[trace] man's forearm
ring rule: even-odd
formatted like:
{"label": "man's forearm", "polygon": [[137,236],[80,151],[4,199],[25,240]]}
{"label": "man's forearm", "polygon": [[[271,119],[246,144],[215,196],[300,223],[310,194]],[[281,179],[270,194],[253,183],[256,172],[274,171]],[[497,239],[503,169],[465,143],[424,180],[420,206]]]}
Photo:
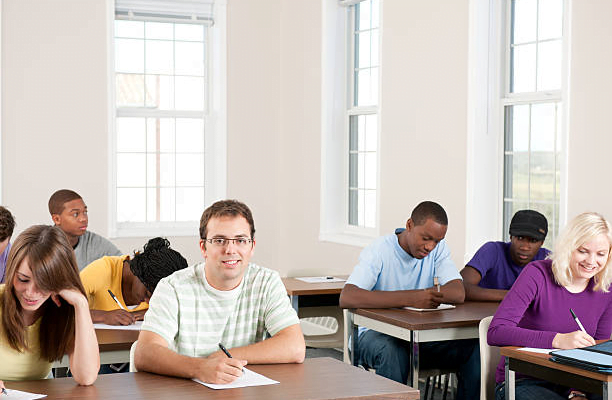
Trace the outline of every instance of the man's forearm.
{"label": "man's forearm", "polygon": [[508,290],[483,288],[477,285],[467,284],[466,282],[465,286],[466,296],[466,300],[481,301],[501,301],[505,296]]}
{"label": "man's forearm", "polygon": [[194,358],[187,356],[181,355],[167,348],[156,343],[146,343],[138,342],[135,357],[135,365],[138,370],[150,372],[158,374],[174,376],[186,378],[194,378],[197,368]]}
{"label": "man's forearm", "polygon": [[447,283],[441,287],[441,291],[443,294],[443,302],[453,304],[462,304],[465,300],[465,290],[461,279],[456,279]]}
{"label": "man's forearm", "polygon": [[303,362],[305,355],[305,345],[303,335],[299,323],[284,329],[272,337],[263,341],[249,345],[241,347],[229,349],[233,357],[246,360],[251,364],[286,363],[299,363]]}
{"label": "man's forearm", "polygon": [[422,305],[418,303],[425,294],[424,289],[412,290],[384,291],[371,291],[363,289],[351,284],[346,284],[342,292],[340,298],[340,308],[389,308],[411,306],[421,307]]}

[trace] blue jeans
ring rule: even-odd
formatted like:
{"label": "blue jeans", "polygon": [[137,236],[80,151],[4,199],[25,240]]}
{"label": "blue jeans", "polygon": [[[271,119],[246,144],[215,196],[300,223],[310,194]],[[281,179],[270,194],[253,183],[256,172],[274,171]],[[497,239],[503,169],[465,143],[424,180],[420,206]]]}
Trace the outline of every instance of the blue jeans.
{"label": "blue jeans", "polygon": [[[521,378],[515,380],[515,400],[558,400],[567,399],[570,389],[566,387],[545,381],[529,378]],[[496,400],[505,400],[505,382],[497,384],[495,391]],[[592,400],[601,399],[601,396],[597,395],[588,395],[588,399]]]}
{"label": "blue jeans", "polygon": [[[430,369],[435,368],[457,370],[458,385],[457,400],[467,400],[478,399],[480,395],[480,360],[478,339],[419,343],[419,368],[424,369]],[[365,366],[376,369],[377,374],[405,384],[409,374],[409,349],[410,343],[369,329],[358,337],[358,360]]]}

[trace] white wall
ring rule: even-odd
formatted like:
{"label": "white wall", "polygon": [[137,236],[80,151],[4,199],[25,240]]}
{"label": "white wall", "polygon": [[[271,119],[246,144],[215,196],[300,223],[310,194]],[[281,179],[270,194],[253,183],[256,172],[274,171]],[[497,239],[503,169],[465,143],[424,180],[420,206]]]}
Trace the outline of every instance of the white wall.
{"label": "white wall", "polygon": [[[228,2],[227,110],[228,122],[228,197],[242,199],[253,208],[257,231],[256,261],[288,275],[351,272],[361,248],[318,241],[321,161],[321,28],[323,0],[233,0]],[[17,216],[18,231],[34,223],[51,222],[45,205],[50,194],[60,187],[70,187],[82,194],[90,209],[90,229],[107,235],[108,202],[108,93],[107,46],[110,37],[107,8],[112,0],[2,0],[2,157],[3,201]],[[447,238],[459,268],[465,251],[466,211],[469,0],[383,0],[380,178],[381,233],[403,225],[413,207],[424,198],[441,202],[451,218]],[[606,70],[612,58],[609,45],[612,29],[606,22],[612,15],[612,5],[596,0],[574,2],[571,82],[569,180],[569,215],[591,207],[610,216],[605,156],[612,144],[605,118],[610,107],[607,90],[612,84]],[[191,262],[200,260],[195,231],[193,237],[168,238]],[[145,238],[112,239],[125,252],[141,247]]]}

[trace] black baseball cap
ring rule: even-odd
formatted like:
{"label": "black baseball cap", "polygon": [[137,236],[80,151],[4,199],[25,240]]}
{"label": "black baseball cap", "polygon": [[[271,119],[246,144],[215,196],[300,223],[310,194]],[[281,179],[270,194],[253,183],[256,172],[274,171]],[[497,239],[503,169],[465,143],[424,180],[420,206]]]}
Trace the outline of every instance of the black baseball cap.
{"label": "black baseball cap", "polygon": [[548,231],[548,223],[546,217],[542,214],[533,210],[519,210],[514,215],[511,221],[509,229],[509,234],[512,236],[523,236],[533,238],[539,240],[544,240]]}

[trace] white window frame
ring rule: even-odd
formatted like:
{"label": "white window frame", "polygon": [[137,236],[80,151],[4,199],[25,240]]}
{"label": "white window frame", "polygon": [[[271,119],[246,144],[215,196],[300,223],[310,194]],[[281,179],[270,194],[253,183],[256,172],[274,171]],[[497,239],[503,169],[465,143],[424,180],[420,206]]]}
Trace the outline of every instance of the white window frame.
{"label": "white window frame", "polygon": [[[509,60],[509,25],[510,0],[471,0],[470,5],[469,91],[468,98],[468,151],[466,210],[466,243],[464,262],[469,261],[478,248],[487,241],[496,240],[503,240],[505,236],[503,208],[504,196],[504,108],[511,99],[516,100],[516,94],[507,96],[510,72],[506,60]],[[569,102],[568,89],[569,42],[571,37],[569,22],[570,9],[568,0],[564,0],[563,43],[563,53],[562,88],[555,95],[561,97],[562,113],[560,164],[560,182],[559,227],[563,226],[567,218],[567,135],[568,117],[567,106]],[[525,101],[552,101],[551,91],[541,93],[539,98],[532,95],[521,95]],[[555,234],[551,228],[549,235]]]}
{"label": "white window frame", "polygon": [[[370,244],[373,238],[379,237],[380,205],[380,107],[380,79],[382,68],[382,57],[379,56],[379,65],[378,106],[352,107],[353,101],[354,74],[351,58],[354,54],[353,15],[352,7],[360,1],[345,1],[343,7],[336,2],[324,2],[323,16],[322,71],[322,126],[321,211],[319,240],[364,247]],[[375,114],[379,114],[378,123],[377,164],[376,213],[375,227],[371,228],[349,225],[349,131],[350,117],[354,115]],[[383,0],[379,0],[379,52],[382,39],[382,4]]]}
{"label": "white window frame", "polygon": [[[215,17],[214,24],[208,27],[206,38],[207,58],[206,84],[208,88],[204,121],[205,139],[205,159],[204,172],[205,192],[202,212],[208,204],[226,197],[227,166],[226,151],[227,146],[226,111],[226,0],[215,0]],[[117,195],[116,176],[117,166],[116,147],[117,143],[116,132],[116,117],[135,116],[130,110],[117,110],[115,97],[114,46],[114,29],[115,17],[114,2],[108,2],[107,14],[109,38],[107,50],[108,57],[109,85],[109,167],[109,216],[108,227],[111,237],[145,237],[161,235],[168,236],[197,236],[199,227],[199,214],[193,221],[117,222]],[[203,116],[201,112],[188,112],[182,113],[170,112],[173,117]],[[163,116],[164,112],[156,111],[155,116]],[[143,116],[141,111],[137,116]]]}

